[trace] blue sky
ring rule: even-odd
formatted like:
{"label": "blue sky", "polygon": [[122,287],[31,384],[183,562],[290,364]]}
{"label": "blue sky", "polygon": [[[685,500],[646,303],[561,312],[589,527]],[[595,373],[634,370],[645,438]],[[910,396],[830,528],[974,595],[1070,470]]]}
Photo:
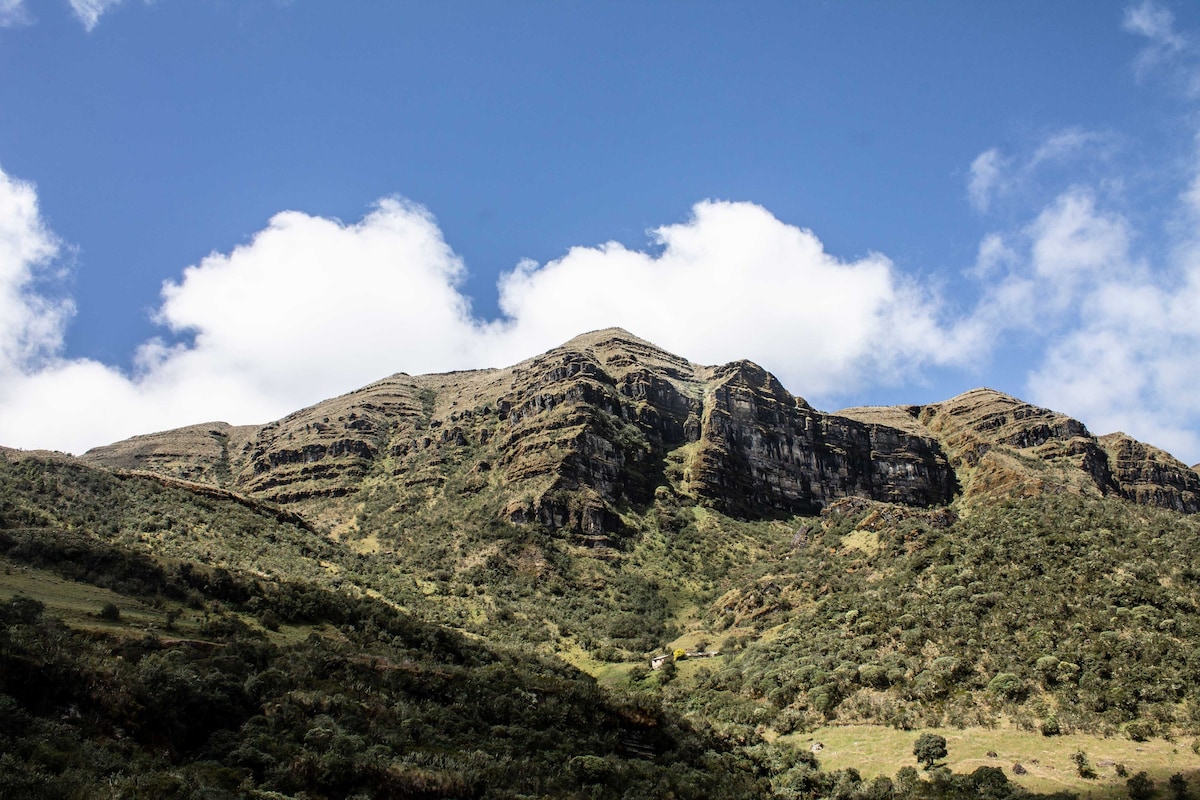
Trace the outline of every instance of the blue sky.
{"label": "blue sky", "polygon": [[0,444],[76,451],[141,432],[214,419],[259,423],[387,375],[511,364],[592,328],[617,324],[703,364],[751,357],[819,408],[936,401],[984,384],[1079,417],[1097,434],[1122,429],[1193,463],[1200,461],[1200,58],[1200,7],[1190,3],[520,2],[389,3],[246,0],[0,0]]}

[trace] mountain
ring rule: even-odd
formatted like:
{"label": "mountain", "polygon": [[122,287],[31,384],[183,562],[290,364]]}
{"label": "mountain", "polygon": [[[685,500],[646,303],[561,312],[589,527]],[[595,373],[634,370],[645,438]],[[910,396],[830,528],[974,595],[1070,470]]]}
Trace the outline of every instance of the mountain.
{"label": "mountain", "polygon": [[[99,755],[133,736],[140,765],[163,780],[174,769],[205,790],[234,777],[261,792],[395,796],[607,796],[1007,797],[1013,786],[999,766],[972,762],[962,775],[872,783],[856,771],[820,772],[799,737],[828,725],[1020,731],[1143,739],[1192,735],[1200,702],[1200,577],[1200,476],[1167,453],[1118,433],[1096,437],[1078,420],[984,388],[936,404],[818,411],[753,362],[696,365],[617,328],[592,332],[510,368],[388,378],[259,427],[212,423],[141,436],[72,457],[0,452],[0,590],[22,593],[7,612],[16,662],[0,663],[0,703],[17,702],[21,724],[8,735],[29,766],[50,769],[30,738],[55,732],[94,744],[88,774],[113,776]],[[126,642],[152,639],[177,687],[212,670],[259,693],[220,695],[240,709],[225,725],[199,714],[195,731],[173,714],[167,731],[144,718],[117,721],[115,696],[154,701],[154,676]],[[32,701],[27,677],[44,668],[57,682]],[[34,655],[49,641],[69,641],[53,664]],[[86,722],[64,731],[54,727],[74,703]],[[98,614],[110,601],[121,609],[116,623]],[[666,652],[666,669],[650,670],[650,656]],[[97,697],[69,686],[109,687]],[[384,731],[407,723],[407,740]],[[46,604],[35,616],[23,596]],[[166,735],[170,754],[153,761]],[[548,728],[572,733],[551,743]]]}
{"label": "mountain", "polygon": [[141,469],[229,488],[278,503],[329,510],[328,500],[354,496],[368,479],[383,474],[427,502],[445,496],[448,483],[469,494],[493,487],[504,494],[503,517],[590,536],[619,533],[621,508],[647,506],[663,487],[729,514],[746,518],[814,512],[849,495],[913,506],[945,505],[961,492],[967,496],[1059,486],[1192,513],[1200,509],[1200,475],[1167,454],[1117,433],[1097,439],[1077,420],[983,388],[927,406],[850,409],[827,415],[787,392],[774,376],[747,360],[709,368],[690,363],[618,328],[583,335],[549,352],[509,368],[413,377],[399,374],[257,428],[213,423],[142,436],[87,452],[83,462],[122,469]]}

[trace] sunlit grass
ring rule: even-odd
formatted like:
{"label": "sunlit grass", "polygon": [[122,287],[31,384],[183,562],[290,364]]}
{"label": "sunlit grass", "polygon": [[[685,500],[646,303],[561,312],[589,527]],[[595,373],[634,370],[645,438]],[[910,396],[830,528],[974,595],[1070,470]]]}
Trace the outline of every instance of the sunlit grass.
{"label": "sunlit grass", "polygon": [[[1117,774],[1116,765],[1123,764],[1129,776],[1145,770],[1165,796],[1166,781],[1173,773],[1182,773],[1195,788],[1200,780],[1200,756],[1191,751],[1191,740],[1135,742],[1124,738],[1083,735],[1044,736],[1010,727],[902,731],[888,727],[852,725],[820,728],[815,731],[778,737],[780,741],[808,750],[817,742],[825,746],[816,754],[823,769],[831,770],[854,767],[867,779],[882,775],[892,777],[904,766],[918,766],[911,749],[920,733],[933,732],[946,737],[949,756],[945,763],[954,773],[969,773],[981,766],[1001,767],[1009,779],[1034,792],[1072,791],[1083,797],[1126,797],[1126,778]],[[1081,779],[1071,756],[1080,751],[1085,752],[1098,777],[1094,779]],[[1028,773],[1017,776],[1012,767],[1019,763]]]}

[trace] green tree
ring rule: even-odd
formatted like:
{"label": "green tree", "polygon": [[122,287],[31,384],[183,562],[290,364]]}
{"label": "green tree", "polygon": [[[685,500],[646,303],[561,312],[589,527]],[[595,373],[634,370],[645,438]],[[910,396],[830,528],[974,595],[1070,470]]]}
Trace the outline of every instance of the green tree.
{"label": "green tree", "polygon": [[1130,800],[1148,800],[1153,796],[1154,790],[1154,782],[1148,775],[1146,771],[1141,771],[1129,778],[1126,783],[1128,793]]}
{"label": "green tree", "polygon": [[1169,777],[1168,785],[1173,800],[1188,800],[1189,796],[1189,787],[1186,778],[1180,773],[1176,773]]}
{"label": "green tree", "polygon": [[919,763],[924,764],[927,771],[939,760],[945,758],[948,754],[946,739],[940,735],[929,733],[923,733],[917,739],[914,745],[913,753]]}

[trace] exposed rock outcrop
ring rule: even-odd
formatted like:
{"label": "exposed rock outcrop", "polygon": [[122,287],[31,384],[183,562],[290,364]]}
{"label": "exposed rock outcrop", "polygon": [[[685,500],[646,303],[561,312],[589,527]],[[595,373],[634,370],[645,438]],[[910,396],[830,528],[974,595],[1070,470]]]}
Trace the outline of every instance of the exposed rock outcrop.
{"label": "exposed rock outcrop", "polygon": [[826,415],[788,392],[771,374],[747,360],[710,368],[690,363],[618,328],[583,335],[549,352],[508,368],[418,376],[399,374],[259,427],[236,428],[218,423],[145,436],[90,451],[82,459],[94,464],[145,470],[219,486],[347,522],[363,502],[400,513],[476,495],[475,507],[519,523],[539,523],[603,543],[620,529],[622,514],[646,506],[663,490],[747,518],[817,512],[840,498],[857,497],[918,507],[947,504],[962,490],[969,497],[1063,489],[1114,495],[1185,511],[1196,511],[1199,476],[1169,456],[1128,439],[1096,440],[1079,421],[990,390],[975,390],[939,404],[885,408],[859,408]]}
{"label": "exposed rock outcrop", "polygon": [[1099,442],[1106,452],[1120,495],[1141,504],[1158,506],[1186,513],[1200,512],[1200,475],[1167,453],[1154,447],[1137,441],[1123,433],[1118,432],[1100,437]]}
{"label": "exposed rock outcrop", "polygon": [[955,475],[934,439],[891,427],[818,412],[801,399],[791,396],[771,374],[749,362],[737,362],[715,369],[712,388],[705,396],[699,454],[692,468],[693,484],[729,512],[753,515],[776,513],[814,513],[838,497],[857,496],[921,506],[950,502],[956,489]]}

